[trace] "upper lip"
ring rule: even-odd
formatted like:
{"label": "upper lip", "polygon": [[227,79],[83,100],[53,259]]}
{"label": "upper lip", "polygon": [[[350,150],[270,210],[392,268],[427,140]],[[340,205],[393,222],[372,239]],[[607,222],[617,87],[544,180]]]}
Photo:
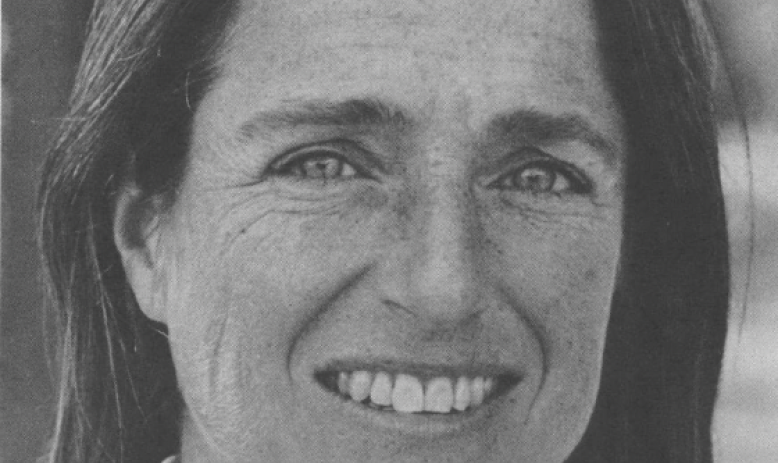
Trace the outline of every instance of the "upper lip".
{"label": "upper lip", "polygon": [[350,372],[363,370],[375,372],[382,371],[390,373],[402,373],[409,374],[423,378],[442,377],[440,376],[456,378],[460,376],[473,377],[479,376],[488,377],[508,377],[518,380],[524,376],[520,368],[512,365],[476,362],[442,362],[420,361],[392,358],[345,358],[343,359],[333,359],[326,362],[320,367],[316,369],[316,373],[336,372],[343,371]]}

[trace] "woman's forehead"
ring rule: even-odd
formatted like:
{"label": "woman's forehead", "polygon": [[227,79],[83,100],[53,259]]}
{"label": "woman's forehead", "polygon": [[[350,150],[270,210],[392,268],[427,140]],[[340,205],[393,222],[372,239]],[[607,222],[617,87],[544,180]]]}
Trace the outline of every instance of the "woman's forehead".
{"label": "woman's forehead", "polygon": [[294,41],[304,31],[321,27],[335,29],[343,27],[357,31],[364,28],[370,30],[375,34],[405,34],[404,39],[411,39],[415,36],[424,35],[463,38],[467,40],[488,40],[490,36],[501,36],[510,39],[538,31],[562,37],[578,34],[589,27],[587,23],[593,18],[593,2],[589,0],[548,0],[541,2],[533,0],[496,0],[492,1],[442,0],[401,0],[393,2],[385,2],[378,0],[295,0],[291,1],[275,0],[242,0],[239,10],[245,25],[250,24],[265,28],[278,24],[284,24],[288,29],[284,39]]}
{"label": "woman's forehead", "polygon": [[[283,59],[285,54],[304,56],[314,50],[351,46],[355,48],[377,46],[392,48],[404,47],[425,55],[426,59],[433,61],[453,56],[502,54],[509,58],[521,48],[541,59],[553,49],[566,48],[573,54],[579,54],[596,42],[595,22],[592,4],[589,0],[559,0],[539,2],[532,0],[499,0],[493,1],[435,0],[429,1],[407,0],[392,2],[349,0],[330,1],[318,0],[276,1],[244,0],[238,9],[238,17],[231,32],[232,42],[236,52],[268,55],[270,64],[276,59]],[[535,38],[536,47],[529,43],[528,38]]]}
{"label": "woman's forehead", "polygon": [[[326,99],[338,101],[375,96],[419,114],[451,105],[451,112],[467,112],[469,127],[482,127],[497,114],[521,108],[538,108],[550,112],[575,112],[604,125],[613,125],[617,111],[602,74],[592,8],[588,1],[568,1],[536,2],[532,0],[486,2],[442,1],[420,2],[329,1],[313,0],[285,2],[249,0],[242,5],[221,56],[222,77],[204,103],[231,109],[222,113],[223,122],[233,128],[242,125],[249,111],[263,110],[262,105],[279,106],[289,102]],[[245,114],[235,104],[247,106]]]}

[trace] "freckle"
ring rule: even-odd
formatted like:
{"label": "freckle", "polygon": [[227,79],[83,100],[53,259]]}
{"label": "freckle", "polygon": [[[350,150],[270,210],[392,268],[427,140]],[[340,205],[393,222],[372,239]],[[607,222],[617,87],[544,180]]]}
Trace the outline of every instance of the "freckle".
{"label": "freckle", "polygon": [[413,210],[418,202],[417,196],[413,193],[409,191],[397,192],[395,199],[392,200],[391,208],[394,214],[402,223],[406,223],[410,218]]}
{"label": "freckle", "polygon": [[592,281],[596,279],[597,277],[597,273],[595,269],[591,268],[585,272],[584,277],[585,281]]}
{"label": "freckle", "polygon": [[385,205],[387,201],[387,196],[379,192],[373,190],[369,190],[359,197],[359,203],[363,206],[372,209],[377,209]]}

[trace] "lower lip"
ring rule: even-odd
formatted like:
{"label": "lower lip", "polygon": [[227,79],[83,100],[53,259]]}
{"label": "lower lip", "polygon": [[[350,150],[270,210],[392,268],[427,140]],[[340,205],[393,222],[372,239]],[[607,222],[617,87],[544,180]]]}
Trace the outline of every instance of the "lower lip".
{"label": "lower lip", "polygon": [[326,388],[315,379],[313,380],[322,402],[326,405],[343,409],[349,415],[372,426],[383,428],[390,431],[421,436],[428,436],[432,437],[465,432],[474,428],[483,426],[484,422],[505,408],[505,401],[517,391],[520,382],[512,385],[510,389],[473,409],[462,412],[446,414],[430,413],[405,413],[375,409],[342,396]]}

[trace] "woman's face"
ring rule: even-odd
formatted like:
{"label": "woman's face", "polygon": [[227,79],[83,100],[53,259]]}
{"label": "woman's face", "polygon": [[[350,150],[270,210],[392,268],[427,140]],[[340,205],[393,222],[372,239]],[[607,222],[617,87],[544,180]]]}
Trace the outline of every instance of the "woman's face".
{"label": "woman's face", "polygon": [[[144,312],[167,324],[179,382],[188,409],[183,423],[184,461],[349,462],[561,462],[569,455],[586,427],[595,400],[621,241],[625,137],[620,112],[604,80],[591,4],[585,0],[401,1],[357,0],[245,0],[219,60],[221,73],[195,113],[189,164],[175,203],[155,221],[143,248],[149,260],[124,258]],[[154,277],[143,284],[132,267],[146,265]]]}

